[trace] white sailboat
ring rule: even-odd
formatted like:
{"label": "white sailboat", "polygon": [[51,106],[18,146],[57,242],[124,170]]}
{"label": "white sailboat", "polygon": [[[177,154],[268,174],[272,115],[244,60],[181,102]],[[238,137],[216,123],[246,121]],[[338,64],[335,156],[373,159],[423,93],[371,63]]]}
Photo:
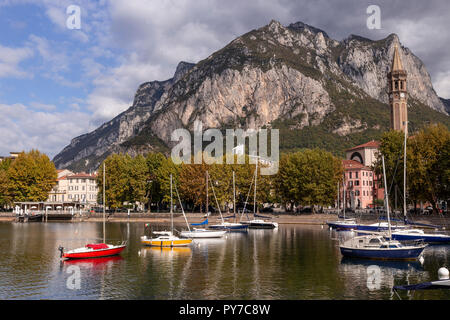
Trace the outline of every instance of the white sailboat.
{"label": "white sailboat", "polygon": [[[356,229],[357,225],[356,220],[352,218],[347,219],[345,215],[346,207],[346,200],[345,179],[345,175],[344,173],[343,186],[343,220],[333,221],[328,221],[326,222],[329,227],[338,230],[351,230]],[[339,205],[339,195],[340,197],[339,182],[338,184],[338,219],[339,217],[340,208]]]}
{"label": "white sailboat", "polygon": [[[212,189],[214,197],[215,198],[217,207],[221,218],[221,223],[209,226],[209,228],[213,229],[224,230],[245,230],[249,227],[248,226],[241,223],[234,223],[225,221],[222,215],[218,201],[217,197],[216,196],[213,184],[211,184]],[[209,177],[208,171],[207,173],[208,177]]]}
{"label": "white sailboat", "polygon": [[[184,213],[184,210],[180,200],[180,205],[182,209],[184,217],[185,217],[186,223],[188,227],[188,231],[182,231],[180,234],[181,237],[194,239],[195,238],[219,238],[223,237],[226,233],[226,231],[222,230],[210,230],[202,228],[194,228],[191,230],[186,217]],[[206,173],[206,190],[208,190],[208,177],[208,173]],[[207,204],[208,202],[208,191],[206,192],[207,200]]]}
{"label": "white sailboat", "polygon": [[[255,185],[254,186],[254,196],[253,217],[255,217],[251,220],[245,221],[241,221],[242,224],[246,224],[249,228],[256,229],[273,229],[278,228],[278,224],[277,222],[269,221],[261,219],[257,219],[257,217],[264,218],[264,217],[257,214],[256,211],[256,206],[257,184],[257,179],[258,167],[259,157],[257,156],[250,156],[257,158],[256,163],[254,178]],[[234,170],[233,173],[233,191],[235,194],[234,177]],[[245,206],[244,209],[245,211]]]}

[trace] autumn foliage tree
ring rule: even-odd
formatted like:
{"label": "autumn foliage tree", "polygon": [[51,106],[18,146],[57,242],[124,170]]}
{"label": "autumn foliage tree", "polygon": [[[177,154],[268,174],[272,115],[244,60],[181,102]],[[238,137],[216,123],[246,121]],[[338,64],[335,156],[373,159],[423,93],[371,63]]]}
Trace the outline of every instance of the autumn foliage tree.
{"label": "autumn foliage tree", "polygon": [[[50,191],[56,183],[57,176],[57,172],[53,162],[51,162],[47,155],[41,153],[37,150],[32,150],[29,152],[22,152],[10,165],[6,172],[9,198],[15,201],[43,201],[47,200]],[[5,176],[3,172],[3,180]]]}

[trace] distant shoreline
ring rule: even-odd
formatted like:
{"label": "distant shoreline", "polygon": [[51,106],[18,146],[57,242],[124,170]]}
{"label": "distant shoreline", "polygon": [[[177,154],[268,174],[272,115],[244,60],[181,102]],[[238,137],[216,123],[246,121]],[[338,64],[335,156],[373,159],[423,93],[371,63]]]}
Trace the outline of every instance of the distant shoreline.
{"label": "distant shoreline", "polygon": [[[286,224],[311,225],[326,225],[327,221],[334,221],[339,219],[335,213],[302,214],[282,213],[271,214],[273,213],[261,213],[261,215],[269,218],[281,225]],[[170,223],[170,213],[131,213],[129,218],[127,213],[119,212],[107,216],[107,222],[129,222],[152,223]],[[438,225],[443,226],[450,230],[450,217],[434,216],[413,216],[411,220],[415,222]],[[103,222],[103,217],[102,213],[84,214],[82,216],[76,215],[74,219],[66,222]],[[187,220],[191,223],[198,223],[205,220],[204,213],[186,213]],[[11,212],[0,212],[0,222],[15,222],[15,214]],[[377,216],[373,215],[367,215],[361,216],[353,214],[347,217],[363,218],[364,223],[372,223],[377,221]],[[173,221],[177,224],[185,224],[184,216],[180,213],[174,213]],[[209,225],[220,221],[220,216],[216,214],[209,217]],[[223,216],[229,216],[231,213],[224,213]],[[253,215],[249,213],[249,218],[252,219]],[[245,214],[243,220],[247,219]],[[49,222],[56,222],[56,219]]]}
{"label": "distant shoreline", "polygon": [[[316,225],[325,225],[327,221],[338,219],[336,214],[300,214],[296,215],[288,214],[279,214],[275,215],[262,213],[261,215],[272,218],[276,222],[280,224],[293,224]],[[143,222],[163,223],[170,222],[170,217],[169,213],[147,213],[143,214],[139,213],[131,213],[129,218],[127,213],[115,213],[107,217],[107,222]],[[88,216],[84,215],[81,217],[77,216],[70,222],[102,222],[103,218],[101,213],[95,213]],[[198,223],[205,220],[204,213],[187,213],[186,215],[189,223]],[[0,222],[15,222],[15,214],[10,212],[0,213]],[[181,213],[174,213],[174,223],[186,223]],[[214,223],[221,218],[219,215],[213,215],[209,217],[209,224]],[[253,215],[249,215],[251,220],[252,216]],[[245,214],[243,219],[246,219]],[[227,213],[226,216],[231,215]]]}

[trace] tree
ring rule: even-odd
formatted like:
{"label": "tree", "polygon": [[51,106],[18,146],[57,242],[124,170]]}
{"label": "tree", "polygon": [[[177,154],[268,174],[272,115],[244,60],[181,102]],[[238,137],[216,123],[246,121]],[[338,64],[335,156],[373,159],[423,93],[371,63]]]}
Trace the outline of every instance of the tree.
{"label": "tree", "polygon": [[11,204],[12,203],[8,188],[9,188],[9,181],[7,172],[11,164],[11,159],[6,159],[0,162],[0,207],[4,207]]}
{"label": "tree", "polygon": [[407,169],[408,177],[408,188],[413,196],[418,200],[428,201],[432,204],[434,212],[437,212],[438,199],[442,199],[446,200],[450,197],[449,192],[449,171],[448,161],[450,138],[450,131],[444,126],[440,124],[436,124],[424,128],[411,138],[408,148],[408,165]]}
{"label": "tree", "polygon": [[[199,206],[201,212],[202,212],[202,208],[206,203],[206,172],[212,169],[203,160],[201,164],[197,164],[193,163],[189,164],[182,163],[180,169],[179,181],[180,183],[178,190],[179,190],[183,199],[189,201],[193,203],[194,207]],[[217,189],[219,188],[215,188],[216,194],[217,196]],[[215,183],[210,180],[209,183]],[[209,172],[209,173],[211,177],[211,172]]]}
{"label": "tree", "polygon": [[[105,169],[106,173],[105,182],[106,205],[112,209],[116,209],[121,207],[125,201],[128,201],[131,197],[130,193],[128,173],[129,173],[128,165],[130,160],[130,156],[121,154],[112,154],[105,159],[98,169],[99,173],[97,177],[97,183],[99,190],[103,190],[103,164],[105,164]],[[101,192],[98,196],[102,196]]]}
{"label": "tree", "polygon": [[336,185],[341,178],[343,173],[343,169],[341,160],[335,157],[329,152],[318,149],[307,149],[302,151],[290,154],[283,155],[280,161],[280,169],[276,179],[278,190],[284,201],[297,204],[310,205],[330,205],[334,203],[336,195]]}
{"label": "tree", "polygon": [[[385,132],[382,136],[378,155],[374,167],[375,174],[383,179],[382,156],[384,156],[385,164],[386,178],[388,189],[387,191],[389,195],[396,189],[402,191],[404,183],[403,180],[404,152],[404,133],[400,131],[392,130]],[[390,196],[389,199],[393,203],[394,197]],[[404,194],[399,191],[400,196]],[[407,161],[409,165],[410,159]],[[403,208],[403,203],[401,200],[402,206]]]}
{"label": "tree", "polygon": [[148,188],[149,172],[146,159],[143,155],[138,155],[134,158],[128,159],[127,168],[128,166],[128,202],[138,202],[142,205],[146,203],[148,199],[148,194],[147,190]]}
{"label": "tree", "polygon": [[149,182],[147,186],[147,198],[149,199],[149,203],[148,207],[150,212],[151,203],[154,201],[158,203],[158,208],[160,202],[163,198],[163,194],[162,194],[160,181],[158,177],[158,171],[165,161],[167,161],[166,157],[161,153],[149,153],[146,158],[148,172],[148,176]]}
{"label": "tree", "polygon": [[27,153],[23,152],[12,162],[7,171],[8,187],[8,195],[15,201],[43,201],[47,200],[50,191],[56,183],[57,176],[57,172],[53,162],[51,162],[47,155],[41,153],[37,150],[32,150]]}

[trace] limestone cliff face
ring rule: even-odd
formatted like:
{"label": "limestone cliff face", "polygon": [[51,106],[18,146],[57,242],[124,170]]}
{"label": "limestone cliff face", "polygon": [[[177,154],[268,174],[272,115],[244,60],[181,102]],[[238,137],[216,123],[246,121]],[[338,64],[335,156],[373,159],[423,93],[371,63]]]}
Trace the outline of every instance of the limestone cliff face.
{"label": "limestone cliff face", "polygon": [[[387,86],[387,74],[390,70],[394,45],[400,43],[396,34],[378,41],[374,41],[353,35],[340,42],[332,39],[323,31],[300,22],[285,27],[276,21],[238,37],[222,49],[196,64],[181,62],[178,66],[173,78],[165,81],[154,81],[141,84],[136,92],[133,104],[130,108],[94,131],[76,138],[53,159],[58,168],[75,167],[79,169],[94,168],[111,152],[128,152],[132,154],[147,152],[159,146],[170,147],[170,136],[173,130],[181,127],[191,129],[195,120],[203,121],[204,128],[258,128],[279,120],[291,121],[290,126],[299,129],[321,125],[339,112],[340,119],[326,124],[327,130],[336,135],[343,136],[373,128],[379,128],[378,124],[370,126],[361,119],[353,119],[351,114],[341,114],[347,104],[374,99],[382,103],[388,103]],[[431,108],[447,115],[443,101],[438,97],[433,89],[430,77],[423,64],[409,49],[399,46],[403,64],[408,74],[408,90],[411,97]]]}
{"label": "limestone cliff face", "polygon": [[385,39],[378,41],[373,41],[361,37],[351,36],[342,42],[343,50],[338,60],[340,69],[354,81],[356,85],[362,89],[372,97],[385,103],[388,103],[387,85],[387,79],[386,74],[390,71],[395,44],[399,46],[399,51],[403,65],[408,74],[407,82],[407,86],[410,96],[436,110],[446,113],[445,107],[437,95],[433,88],[430,77],[424,65],[419,58],[414,55],[409,49],[401,46],[398,36],[393,34]]}

